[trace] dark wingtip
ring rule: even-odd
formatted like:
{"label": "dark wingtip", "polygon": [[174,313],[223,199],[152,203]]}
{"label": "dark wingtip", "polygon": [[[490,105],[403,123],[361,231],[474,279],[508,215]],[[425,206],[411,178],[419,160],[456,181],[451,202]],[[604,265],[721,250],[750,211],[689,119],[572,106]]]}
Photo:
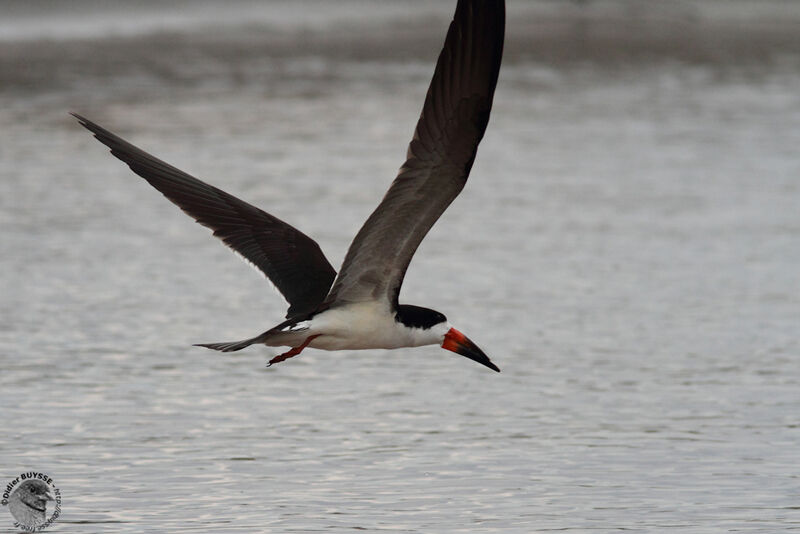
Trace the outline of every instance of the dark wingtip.
{"label": "dark wingtip", "polygon": [[82,126],[94,134],[95,138],[106,144],[99,136],[103,129],[99,126],[83,116],[75,112],[69,111],[69,115],[73,116],[79,123]]}
{"label": "dark wingtip", "polygon": [[88,121],[86,118],[75,112],[71,111],[70,110],[69,115],[70,115],[77,119],[81,124],[81,125],[86,126]]}

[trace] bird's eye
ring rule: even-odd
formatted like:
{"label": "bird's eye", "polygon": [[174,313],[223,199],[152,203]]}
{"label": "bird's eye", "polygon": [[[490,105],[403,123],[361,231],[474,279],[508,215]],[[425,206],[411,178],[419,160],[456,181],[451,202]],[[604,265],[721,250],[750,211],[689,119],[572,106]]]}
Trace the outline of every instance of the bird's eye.
{"label": "bird's eye", "polygon": [[35,493],[36,491],[35,487],[31,486],[29,489],[29,490],[31,493]]}

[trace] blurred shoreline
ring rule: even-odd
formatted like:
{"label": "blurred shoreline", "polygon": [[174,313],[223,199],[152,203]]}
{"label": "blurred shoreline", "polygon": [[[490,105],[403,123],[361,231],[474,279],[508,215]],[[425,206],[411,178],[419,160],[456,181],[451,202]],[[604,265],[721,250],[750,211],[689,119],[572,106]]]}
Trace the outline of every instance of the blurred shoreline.
{"label": "blurred shoreline", "polygon": [[[88,54],[102,45],[103,51],[124,54],[126,49],[143,41],[152,47],[195,48],[201,53],[212,47],[223,52],[252,48],[268,55],[293,56],[317,55],[361,59],[428,59],[451,15],[454,1],[401,0],[397,1],[340,0],[334,4],[324,0],[279,0],[265,3],[242,0],[220,4],[215,2],[176,0],[165,2],[82,1],[62,3],[41,0],[29,2],[0,1],[0,60],[4,66],[25,54],[34,59],[75,49]],[[631,0],[508,0],[507,60],[572,61],[606,61],[661,58],[705,62],[740,62],[769,60],[780,55],[800,55],[800,3],[783,0],[752,2],[741,0],[705,0],[645,3]]]}
{"label": "blurred shoreline", "polygon": [[[260,83],[274,74],[275,63],[310,58],[332,61],[432,62],[440,50],[443,30],[452,14],[453,1],[417,1],[370,2],[365,0],[343,0],[334,4],[323,0],[256,2],[244,0],[223,4],[185,1],[129,3],[86,0],[69,4],[69,12],[62,4],[40,1],[26,3],[0,2],[0,10],[7,15],[0,23],[0,94],[45,94],[63,90],[77,91],[100,84],[146,83],[147,78],[169,85]],[[773,68],[800,64],[800,4],[778,0],[759,2],[709,0],[690,2],[650,3],[616,0],[509,2],[505,64],[536,62],[556,68],[589,63],[604,67],[645,65],[666,60],[719,67]]]}

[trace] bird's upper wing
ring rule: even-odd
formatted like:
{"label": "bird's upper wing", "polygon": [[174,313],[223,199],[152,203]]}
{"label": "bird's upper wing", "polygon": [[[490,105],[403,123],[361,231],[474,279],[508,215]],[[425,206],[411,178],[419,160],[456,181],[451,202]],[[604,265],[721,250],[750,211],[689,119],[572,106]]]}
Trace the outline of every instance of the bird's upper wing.
{"label": "bird's upper wing", "polygon": [[350,246],[339,274],[325,300],[330,305],[364,301],[386,299],[396,306],[401,284],[410,260],[427,232],[464,187],[475,157],[477,148],[487,125],[502,57],[505,19],[504,0],[459,0],[428,90],[422,112],[407,153],[407,159],[379,205],[363,225]]}
{"label": "bird's upper wing", "polygon": [[290,304],[287,317],[313,312],[328,293],[336,273],[315,241],[293,227],[273,216],[156,158],[85,118],[73,113],[83,126],[90,130],[99,141],[110,148],[112,154],[122,161],[196,221],[212,230],[214,235],[264,273]]}

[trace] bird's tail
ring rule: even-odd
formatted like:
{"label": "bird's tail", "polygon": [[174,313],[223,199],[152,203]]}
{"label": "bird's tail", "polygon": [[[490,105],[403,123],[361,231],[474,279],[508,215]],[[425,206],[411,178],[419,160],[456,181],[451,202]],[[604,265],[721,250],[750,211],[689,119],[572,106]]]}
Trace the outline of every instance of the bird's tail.
{"label": "bird's tail", "polygon": [[256,337],[244,340],[231,342],[226,342],[203,344],[196,344],[193,346],[199,346],[219,351],[226,352],[238,351],[253,344],[261,343],[265,341],[269,332],[266,332]]}

